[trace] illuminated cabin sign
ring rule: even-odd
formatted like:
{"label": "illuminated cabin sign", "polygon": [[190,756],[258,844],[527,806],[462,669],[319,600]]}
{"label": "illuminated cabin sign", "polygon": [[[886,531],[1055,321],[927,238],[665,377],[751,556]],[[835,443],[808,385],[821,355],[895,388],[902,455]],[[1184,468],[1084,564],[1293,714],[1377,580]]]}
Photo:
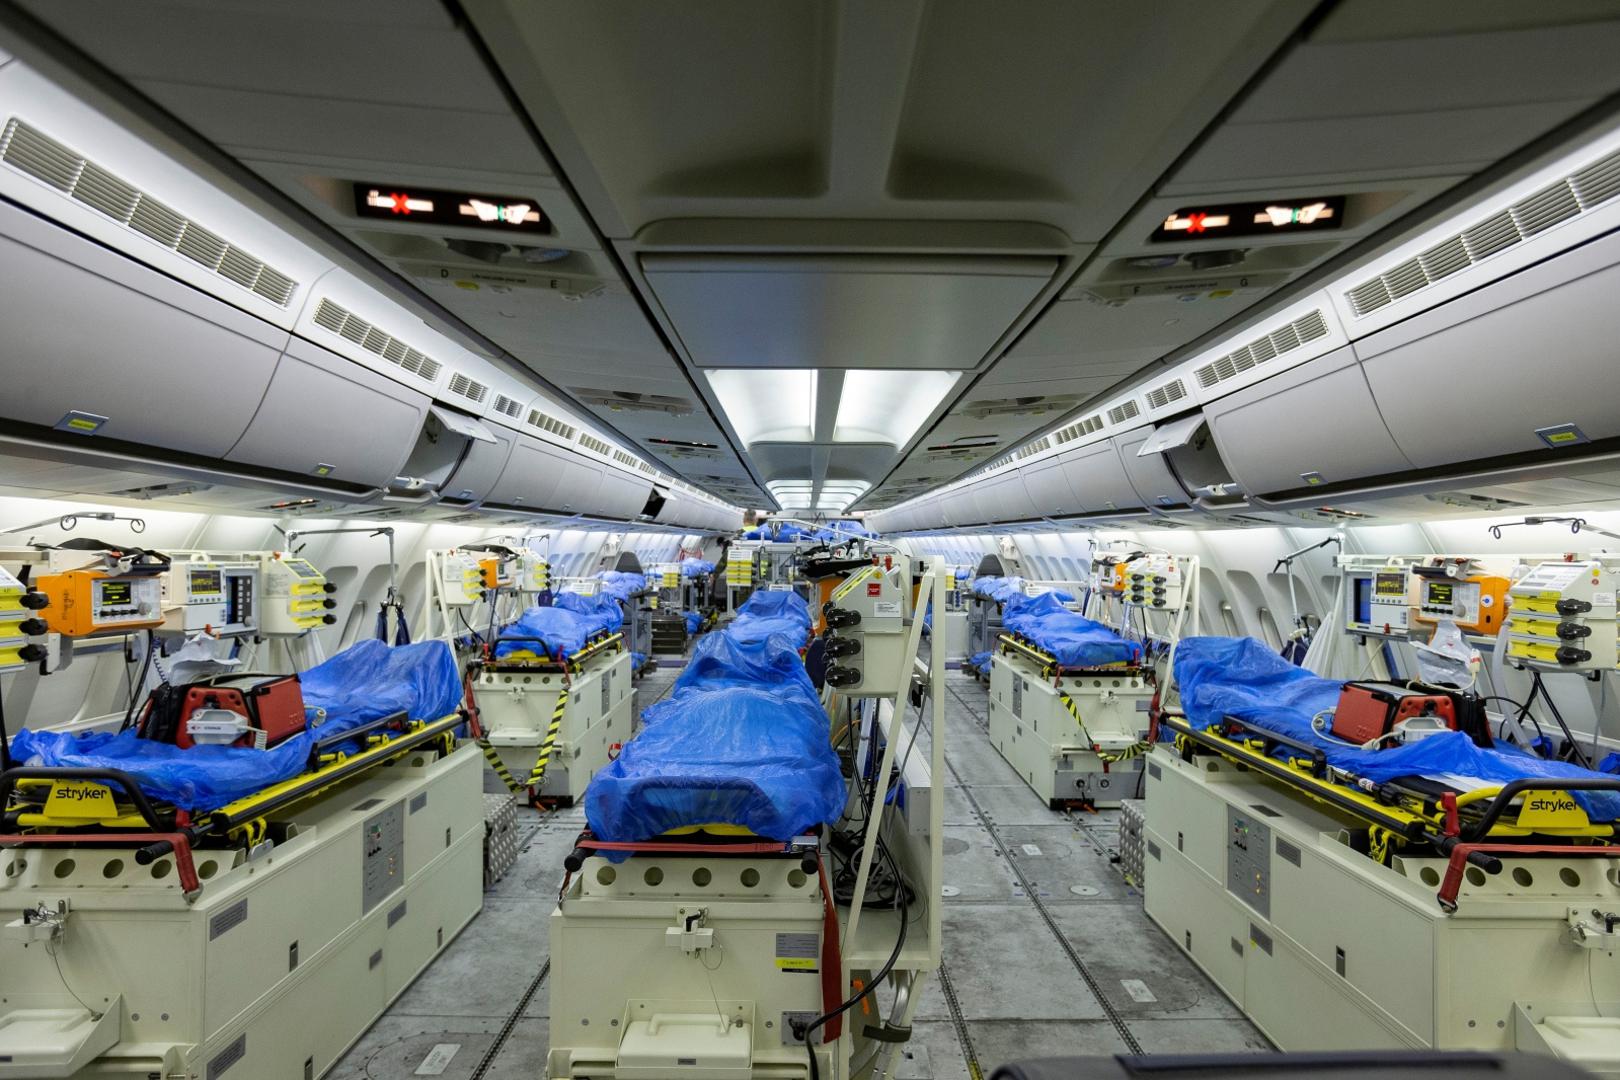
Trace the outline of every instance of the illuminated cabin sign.
{"label": "illuminated cabin sign", "polygon": [[550,224],[535,200],[511,196],[457,192],[435,189],[356,183],[353,187],[356,213],[362,217],[498,230],[506,232],[550,233]]}
{"label": "illuminated cabin sign", "polygon": [[1255,236],[1338,229],[1343,223],[1345,196],[1328,196],[1297,200],[1219,204],[1178,209],[1163,220],[1150,237],[1153,243],[1242,236]]}

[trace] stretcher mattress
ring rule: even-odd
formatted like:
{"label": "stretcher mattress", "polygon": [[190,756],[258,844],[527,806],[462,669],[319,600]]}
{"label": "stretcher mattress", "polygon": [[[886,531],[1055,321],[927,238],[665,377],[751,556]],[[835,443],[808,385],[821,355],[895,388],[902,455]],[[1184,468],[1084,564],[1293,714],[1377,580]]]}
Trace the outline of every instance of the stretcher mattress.
{"label": "stretcher mattress", "polygon": [[212,810],[300,774],[307,769],[314,739],[340,734],[373,720],[404,711],[414,720],[435,720],[454,712],[461,703],[461,680],[451,648],[441,640],[396,647],[368,638],[300,675],[307,715],[314,722],[319,708],[327,711],[323,722],[267,750],[202,744],[188,749],[137,737],[134,730],[77,734],[22,729],[11,741],[11,752],[17,763],[57,767],[112,768],[132,774],[148,797],[194,812]]}
{"label": "stretcher mattress", "polygon": [[785,841],[837,818],[845,802],[845,789],[818,696],[792,644],[780,637],[745,642],[729,632],[705,635],[668,697],[642,712],[642,731],[625,745],[618,758],[593,776],[585,795],[585,814],[595,838],[616,843],[649,840],[671,830],[706,824],[737,825],[770,840]]}
{"label": "stretcher mattress", "polygon": [[[1608,777],[1578,766],[1539,758],[1503,741],[1488,749],[1477,746],[1465,733],[1447,732],[1383,750],[1365,751],[1322,736],[1313,728],[1313,718],[1337,705],[1343,682],[1315,676],[1283,659],[1262,643],[1250,638],[1194,637],[1181,640],[1175,654],[1175,676],[1187,722],[1197,729],[1207,729],[1231,715],[1323,749],[1331,766],[1378,783],[1416,776],[1455,786],[1458,780],[1495,786],[1523,778]],[[1593,791],[1572,793],[1593,821],[1620,821],[1620,794]]]}
{"label": "stretcher mattress", "polygon": [[499,633],[494,652],[495,658],[500,659],[523,653],[552,657],[577,653],[598,634],[617,632],[623,626],[623,612],[617,600],[604,594],[589,597],[573,593],[562,593],[556,597],[554,605],[531,607]]}
{"label": "stretcher mattress", "polygon": [[708,576],[715,571],[716,566],[713,562],[692,557],[681,560],[680,571],[682,577],[689,578]]}
{"label": "stretcher mattress", "polygon": [[1024,598],[1007,606],[1003,618],[1004,628],[1028,640],[1064,667],[1090,667],[1139,661],[1141,654],[1140,644],[1123,638],[1109,627],[1066,610],[1057,593],[1046,593],[1035,597]]}

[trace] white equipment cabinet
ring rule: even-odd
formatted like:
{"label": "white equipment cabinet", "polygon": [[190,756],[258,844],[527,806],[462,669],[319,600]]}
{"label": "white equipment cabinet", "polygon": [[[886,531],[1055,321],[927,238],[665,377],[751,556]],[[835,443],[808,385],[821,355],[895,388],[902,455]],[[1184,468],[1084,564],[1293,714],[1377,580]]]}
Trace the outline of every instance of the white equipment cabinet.
{"label": "white equipment cabinet", "polygon": [[[1146,738],[1149,705],[1154,691],[1142,670],[1137,668],[1044,676],[1035,662],[1000,650],[992,656],[988,722],[991,743],[1043,800],[1056,809],[1070,804],[1109,807],[1135,796],[1142,761],[1136,750]],[[1078,722],[1063,700],[1066,695],[1079,713]]]}
{"label": "white equipment cabinet", "polygon": [[593,773],[608,763],[613,747],[630,739],[634,721],[632,659],[626,649],[599,652],[585,660],[582,670],[565,676],[560,666],[491,662],[480,670],[474,681],[475,697],[488,740],[519,784],[533,777],[535,764],[545,743],[562,694],[567,694],[543,776],[530,796],[569,805],[581,798]]}
{"label": "white equipment cabinet", "polygon": [[[142,867],[127,846],[30,847],[0,851],[0,951],[0,1079],[35,1080],[52,1077],[318,1077],[324,1073],[481,909],[483,818],[480,755],[467,744],[444,758],[420,750],[295,808],[270,815],[270,836],[283,837],[252,860],[235,850],[196,850],[200,892],[190,902],[181,890],[172,854]],[[57,910],[66,903],[67,915],[55,942],[20,924],[24,909]],[[105,1013],[98,1022],[73,995]]]}
{"label": "white equipment cabinet", "polygon": [[1448,860],[1397,855],[1387,867],[1348,846],[1357,822],[1214,755],[1184,761],[1161,745],[1148,760],[1145,843],[1146,911],[1281,1050],[1321,1050],[1430,1047],[1447,1050],[1520,1050],[1559,1055],[1602,1075],[1620,1075],[1620,936],[1607,930],[1602,913],[1620,911],[1616,858],[1502,856],[1502,872],[1492,875],[1468,865],[1452,914],[1436,901]]}

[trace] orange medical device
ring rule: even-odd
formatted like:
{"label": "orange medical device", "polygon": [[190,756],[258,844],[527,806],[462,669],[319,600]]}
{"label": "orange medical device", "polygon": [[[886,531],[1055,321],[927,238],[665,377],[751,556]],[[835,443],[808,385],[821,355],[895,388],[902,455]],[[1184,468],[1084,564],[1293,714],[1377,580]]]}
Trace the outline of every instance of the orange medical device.
{"label": "orange medical device", "polygon": [[1495,635],[1505,617],[1508,593],[1511,583],[1504,577],[1489,575],[1474,575],[1458,579],[1449,577],[1425,575],[1420,568],[1418,572],[1418,585],[1415,618],[1419,622],[1432,624],[1443,618],[1453,619],[1464,633]]}
{"label": "orange medical device", "polygon": [[164,620],[161,599],[161,578],[155,575],[112,575],[100,570],[81,569],[37,576],[32,583],[32,596],[44,598],[43,606],[38,599],[24,599],[24,606],[34,608],[49,632],[75,638],[101,633],[111,633],[160,627]]}

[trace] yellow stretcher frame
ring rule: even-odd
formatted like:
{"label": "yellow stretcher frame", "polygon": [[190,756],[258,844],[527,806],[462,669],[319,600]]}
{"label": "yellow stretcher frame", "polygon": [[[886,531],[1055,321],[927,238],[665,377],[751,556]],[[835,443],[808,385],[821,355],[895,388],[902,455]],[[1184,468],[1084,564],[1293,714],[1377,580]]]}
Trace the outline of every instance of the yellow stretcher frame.
{"label": "yellow stretcher frame", "polygon": [[604,651],[623,651],[624,634],[620,631],[592,641],[575,654],[566,654],[560,658],[545,657],[526,649],[519,649],[499,658],[491,657],[481,662],[482,667],[489,670],[563,670],[576,674],[585,661]]}
{"label": "yellow stretcher frame", "polygon": [[[1175,733],[1174,747],[1187,760],[1199,749],[1211,752],[1282,783],[1309,799],[1365,821],[1373,830],[1375,858],[1387,847],[1414,842],[1444,843],[1451,839],[1445,810],[1424,794],[1391,783],[1378,784],[1379,790],[1398,799],[1392,803],[1350,783],[1314,774],[1315,763],[1303,754],[1280,759],[1266,751],[1267,737],[1253,732],[1234,737],[1208,729],[1196,729],[1182,715],[1165,714],[1159,723]],[[1478,840],[1500,841],[1540,838],[1581,841],[1613,839],[1620,831],[1613,823],[1594,823],[1575,805],[1558,817],[1544,817],[1528,822],[1498,818]],[[1503,794],[1506,785],[1497,785],[1457,794],[1455,802],[1459,811],[1495,800]],[[1519,815],[1527,815],[1529,799],[1520,803]]]}
{"label": "yellow stretcher frame", "polygon": [[[372,732],[359,735],[370,744],[357,753],[326,755],[315,769],[277,783],[214,810],[199,813],[193,816],[191,827],[198,836],[224,836],[227,840],[251,845],[261,842],[267,833],[269,815],[315,797],[338,785],[417,749],[432,748],[446,755],[456,748],[455,728],[466,721],[459,711],[433,721],[411,721],[403,732]],[[101,835],[123,831],[147,831],[153,826],[139,815],[121,811],[116,817],[95,821],[69,820],[34,811],[20,811],[15,821],[20,831],[12,835],[25,839],[29,832],[52,832],[66,828],[98,827]],[[19,782],[19,788],[35,789],[64,781],[26,780]]]}
{"label": "yellow stretcher frame", "polygon": [[1067,667],[1060,664],[1055,657],[1014,634],[1004,633],[998,636],[998,643],[1004,653],[1017,652],[1041,665],[1041,679],[1054,678],[1064,674],[1078,674],[1094,672],[1123,673],[1142,670],[1142,665],[1128,661],[1118,661],[1106,664],[1077,667]]}

